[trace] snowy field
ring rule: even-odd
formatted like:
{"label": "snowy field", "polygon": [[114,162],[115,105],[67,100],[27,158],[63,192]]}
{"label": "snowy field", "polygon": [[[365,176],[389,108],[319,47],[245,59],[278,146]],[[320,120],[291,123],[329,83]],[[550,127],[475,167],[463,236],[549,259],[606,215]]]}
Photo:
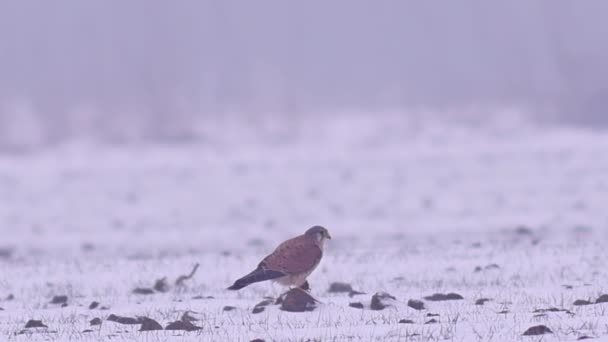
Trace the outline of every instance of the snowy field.
{"label": "snowy field", "polygon": [[[292,139],[283,140],[280,132],[262,140],[249,132],[233,129],[228,136],[216,134],[214,139],[186,145],[101,146],[91,143],[70,143],[26,154],[0,154],[0,341],[248,341],[258,338],[268,341],[538,341],[572,341],[585,337],[608,340],[608,305],[594,302],[608,291],[606,267],[608,236],[608,134],[570,129],[430,127],[400,126],[400,122],[328,122],[321,127],[303,124]],[[277,298],[285,289],[271,283],[258,283],[235,293],[223,289],[251,269],[280,242],[316,224],[326,226],[333,236],[320,267],[309,277],[313,296],[321,302],[314,311],[302,313],[283,312],[274,304],[255,314],[251,310],[267,296]],[[197,331],[139,331],[140,324],[126,325],[106,320],[110,315],[152,318],[163,326],[178,320],[189,310]],[[370,297],[381,290],[395,297],[384,310],[370,310]],[[333,282],[345,282],[365,294],[354,296],[326,291]],[[132,293],[134,288],[148,288],[165,276],[170,288],[145,295]],[[464,299],[434,302],[423,298],[436,293],[457,293]],[[541,325],[548,327],[553,334],[529,337],[521,336],[528,328]],[[200,266],[194,276],[176,287],[173,282],[199,262]],[[29,319],[42,321],[48,328],[23,328]],[[409,300],[422,300],[425,308],[419,311],[407,305]],[[89,325],[93,318],[101,318],[102,325]],[[573,305],[578,300],[590,301],[591,305]],[[359,301],[364,309],[348,306]],[[239,135],[238,145],[230,140]]]}

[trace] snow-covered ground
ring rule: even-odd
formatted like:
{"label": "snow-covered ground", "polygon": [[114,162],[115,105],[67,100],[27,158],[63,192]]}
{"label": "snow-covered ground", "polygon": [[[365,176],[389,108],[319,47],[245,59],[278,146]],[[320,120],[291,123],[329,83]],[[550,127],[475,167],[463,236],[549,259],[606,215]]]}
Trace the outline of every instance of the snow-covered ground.
{"label": "snow-covered ground", "polygon": [[[417,126],[397,120],[334,120],[299,123],[285,133],[268,127],[263,139],[246,130],[226,129],[206,141],[184,145],[101,146],[91,143],[70,143],[23,155],[0,155],[0,299],[13,294],[14,300],[0,300],[0,337],[9,340],[162,341],[180,340],[247,341],[256,338],[297,341],[444,340],[526,340],[520,335],[531,326],[544,324],[554,332],[543,340],[574,340],[584,335],[608,339],[608,304],[573,306],[575,299],[593,300],[608,291],[605,268],[608,219],[608,134],[561,128],[541,129],[515,126],[497,129],[441,125]],[[325,225],[334,237],[318,270],[310,278],[313,295],[324,304],[311,313],[289,313],[272,306],[257,315],[250,312],[254,305],[266,296],[277,297],[283,289],[270,283],[255,284],[237,293],[224,290],[231,282],[248,271],[277,244],[315,224]],[[100,326],[89,326],[89,319],[111,315],[152,317],[163,325],[178,318],[187,310],[194,311],[202,330],[194,332],[137,332],[138,327],[105,322]],[[171,280],[188,272],[196,262],[202,266],[186,286],[148,296],[132,294],[133,287],[150,287],[156,279],[166,276]],[[384,290],[398,299],[383,312],[348,307],[350,302],[368,303],[372,294]],[[419,299],[437,292],[457,292],[464,300],[426,303],[427,310],[417,311],[407,306],[408,299]],[[367,294],[350,298],[346,295],[326,293],[331,282],[344,281]],[[40,319],[50,327],[41,331],[20,333],[28,319]],[[54,295],[68,295],[68,307],[48,303]],[[93,300],[109,310],[87,309]],[[551,308],[565,309],[570,312],[533,312]],[[483,305],[474,305],[479,298],[492,299]],[[414,324],[397,324],[401,319],[411,319]],[[222,311],[225,306],[237,307],[232,311]],[[438,323],[424,324],[434,318]]]}

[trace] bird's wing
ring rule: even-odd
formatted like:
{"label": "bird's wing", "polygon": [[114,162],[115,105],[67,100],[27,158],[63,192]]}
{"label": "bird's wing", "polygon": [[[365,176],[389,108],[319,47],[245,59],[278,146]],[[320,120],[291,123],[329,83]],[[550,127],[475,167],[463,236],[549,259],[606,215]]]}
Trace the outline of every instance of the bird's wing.
{"label": "bird's wing", "polygon": [[282,272],[288,274],[296,274],[309,271],[315,267],[320,261],[322,257],[322,251],[318,244],[309,238],[304,236],[299,236],[283,242],[276,250],[265,258],[260,264],[260,266],[270,270]]}

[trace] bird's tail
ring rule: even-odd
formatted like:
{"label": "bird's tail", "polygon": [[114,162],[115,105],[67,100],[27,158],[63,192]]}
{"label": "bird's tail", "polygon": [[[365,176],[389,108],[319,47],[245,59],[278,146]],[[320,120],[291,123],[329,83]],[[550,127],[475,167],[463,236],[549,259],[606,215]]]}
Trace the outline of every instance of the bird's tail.
{"label": "bird's tail", "polygon": [[227,288],[230,290],[238,290],[243,288],[253,283],[279,278],[285,276],[286,274],[282,272],[270,270],[265,269],[259,266],[258,268],[245,276],[235,281],[233,285]]}

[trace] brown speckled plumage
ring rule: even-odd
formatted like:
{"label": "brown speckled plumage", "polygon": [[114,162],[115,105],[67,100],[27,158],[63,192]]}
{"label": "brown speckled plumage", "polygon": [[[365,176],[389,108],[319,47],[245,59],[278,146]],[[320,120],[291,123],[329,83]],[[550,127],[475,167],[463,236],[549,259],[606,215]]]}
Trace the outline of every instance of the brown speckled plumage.
{"label": "brown speckled plumage", "polygon": [[255,270],[249,274],[239,279],[228,289],[237,290],[256,282],[267,280],[274,280],[284,285],[300,287],[307,284],[306,279],[314,270],[320,262],[323,255],[324,240],[332,238],[324,227],[314,226],[301,235],[283,242],[270,254],[263,259]]}
{"label": "brown speckled plumage", "polygon": [[302,235],[288,240],[279,245],[271,254],[264,258],[260,265],[265,268],[282,272],[288,275],[302,273],[315,268],[321,260],[323,254],[321,245],[312,238],[305,235]]}

